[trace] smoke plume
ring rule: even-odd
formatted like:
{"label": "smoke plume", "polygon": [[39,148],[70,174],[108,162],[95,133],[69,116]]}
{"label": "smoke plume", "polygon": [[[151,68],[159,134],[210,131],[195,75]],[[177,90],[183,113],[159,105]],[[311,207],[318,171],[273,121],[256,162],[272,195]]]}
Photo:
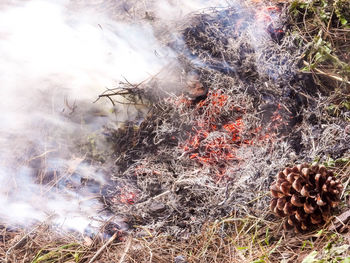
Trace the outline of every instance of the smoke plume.
{"label": "smoke plume", "polygon": [[[128,24],[113,21],[100,13],[94,15],[89,11],[73,11],[67,7],[68,1],[34,1],[13,1],[0,4],[0,96],[1,100],[0,109],[0,217],[4,223],[26,225],[35,222],[48,220],[64,228],[82,231],[97,216],[101,206],[94,196],[96,189],[89,187],[83,190],[67,184],[76,180],[78,186],[82,178],[92,179],[102,185],[106,183],[106,179],[97,166],[83,162],[86,154],[76,146],[89,136],[97,133],[106,123],[127,117],[111,115],[108,102],[93,103],[97,96],[107,88],[113,88],[124,78],[135,84],[155,74],[170,61],[171,52],[159,44],[153,35],[152,29],[145,24]],[[101,141],[104,150],[108,152],[108,146]]]}

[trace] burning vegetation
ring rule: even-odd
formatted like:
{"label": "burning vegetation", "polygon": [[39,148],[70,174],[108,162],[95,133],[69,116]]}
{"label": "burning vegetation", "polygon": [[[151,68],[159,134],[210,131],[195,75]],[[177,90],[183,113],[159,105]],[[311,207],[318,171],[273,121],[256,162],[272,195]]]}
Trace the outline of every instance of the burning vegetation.
{"label": "burning vegetation", "polygon": [[[209,218],[215,219],[232,214],[235,210],[236,204],[249,201],[257,191],[263,194],[270,181],[269,176],[265,176],[260,172],[269,160],[279,158],[269,169],[274,170],[283,159],[289,159],[292,152],[301,152],[301,145],[294,140],[301,140],[301,135],[288,133],[300,122],[300,110],[305,104],[305,99],[291,87],[291,82],[295,82],[296,90],[304,85],[305,79],[300,79],[293,64],[297,64],[291,52],[300,52],[297,47],[291,48],[290,38],[276,40],[270,29],[276,25],[270,21],[284,15],[280,8],[274,8],[259,10],[257,16],[264,16],[262,32],[254,32],[252,27],[257,25],[245,15],[250,12],[249,8],[240,7],[214,11],[190,18],[191,26],[181,30],[186,43],[168,43],[177,53],[188,74],[195,75],[194,81],[177,94],[168,97],[160,91],[130,85],[114,91],[108,95],[111,100],[116,96],[127,90],[127,96],[143,96],[151,103],[150,110],[139,126],[131,122],[119,130],[111,131],[110,140],[114,144],[120,170],[112,177],[115,182],[126,181],[131,190],[139,193],[135,205],[121,208],[113,202],[108,203],[113,211],[129,215],[133,213],[138,215],[135,219],[137,223],[155,231],[159,228],[179,236],[198,231]],[[162,207],[156,214],[156,221],[153,209],[148,206],[156,201]],[[267,54],[278,54],[274,61],[267,60]],[[122,142],[126,136],[131,143],[128,149]],[[263,197],[256,205],[263,207],[265,202]],[[264,48],[255,43],[257,40],[266,44]],[[287,75],[283,66],[289,62]],[[111,196],[115,195],[111,189]],[[278,76],[278,81],[273,79]]]}
{"label": "burning vegetation", "polygon": [[[105,152],[96,149],[95,141],[90,137],[88,142],[80,145],[80,151],[86,151],[84,159],[77,159],[75,166],[68,167],[65,175],[55,171],[43,171],[40,157],[31,164],[43,180],[39,184],[66,187],[78,193],[93,194],[93,199],[98,200],[103,226],[99,233],[86,229],[79,241],[73,243],[66,237],[59,237],[57,248],[44,247],[35,253],[29,252],[31,262],[244,262],[300,261],[306,256],[299,240],[311,240],[317,249],[324,246],[329,233],[336,232],[349,247],[349,235],[350,107],[348,72],[349,7],[345,1],[312,0],[308,3],[297,1],[267,5],[261,1],[253,1],[249,4],[240,3],[232,7],[209,9],[197,14],[191,14],[174,29],[159,25],[157,17],[147,13],[146,19],[154,29],[157,38],[175,54],[175,62],[169,67],[180,68],[176,74],[177,88],[169,91],[162,72],[139,84],[121,82],[118,87],[106,90],[97,100],[112,104],[115,115],[122,104],[132,111],[133,117],[117,125],[104,126],[103,135],[111,149]],[[32,245],[53,242],[52,237],[36,235],[35,231],[53,231],[50,227],[41,224],[32,231],[22,235],[19,228],[3,226],[0,235],[5,257],[8,262],[25,261]],[[84,176],[79,170],[89,166],[98,167],[93,173],[103,174],[106,181]],[[340,247],[341,240],[333,237],[329,252],[335,253],[331,247]],[[341,221],[334,221],[332,215],[340,215]],[[346,249],[340,254],[344,259],[348,254]],[[296,238],[292,228],[296,229],[300,238]],[[107,246],[111,246],[111,251],[104,252]]]}

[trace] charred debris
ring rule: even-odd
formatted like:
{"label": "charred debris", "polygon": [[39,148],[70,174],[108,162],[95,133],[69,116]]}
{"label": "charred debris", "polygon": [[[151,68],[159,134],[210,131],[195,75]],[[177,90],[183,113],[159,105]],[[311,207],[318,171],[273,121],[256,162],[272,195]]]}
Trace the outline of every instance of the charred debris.
{"label": "charred debris", "polygon": [[131,230],[142,236],[154,232],[164,232],[180,237],[199,231],[205,222],[232,215],[251,214],[258,217],[273,217],[267,208],[271,199],[267,194],[275,175],[281,167],[303,162],[323,161],[327,158],[337,159],[349,154],[348,144],[350,137],[347,120],[330,115],[325,117],[328,98],[335,90],[334,86],[321,86],[316,80],[314,72],[301,72],[308,47],[291,26],[298,17],[291,14],[290,6],[278,5],[252,9],[245,7],[207,10],[201,14],[191,16],[178,31],[178,37],[166,43],[177,55],[176,63],[181,69],[179,80],[181,88],[169,90],[161,74],[137,85],[126,81],[117,88],[108,90],[99,97],[108,99],[115,107],[121,104],[130,106],[131,110],[137,112],[137,118],[121,124],[118,129],[106,128],[105,135],[113,150],[115,162],[110,184],[100,188],[101,199],[107,211],[123,219]]}

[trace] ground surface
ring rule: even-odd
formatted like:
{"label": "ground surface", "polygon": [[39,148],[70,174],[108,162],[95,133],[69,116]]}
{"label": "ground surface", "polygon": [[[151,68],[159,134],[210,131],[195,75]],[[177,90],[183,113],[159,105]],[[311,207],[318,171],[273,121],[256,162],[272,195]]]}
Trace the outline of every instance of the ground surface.
{"label": "ground surface", "polygon": [[[349,44],[350,7],[344,2],[319,0],[306,4],[301,1],[263,3],[257,1],[228,8],[205,10],[197,14],[188,14],[185,20],[158,24],[159,14],[152,12],[145,13],[143,7],[132,3],[113,9],[113,3],[91,3],[92,8],[107,8],[112,16],[125,17],[131,20],[146,19],[154,29],[159,40],[176,54],[176,61],[166,70],[141,85],[126,83],[102,95],[113,100],[122,96],[132,104],[143,104],[144,107],[135,107],[137,117],[117,128],[106,128],[104,134],[112,148],[112,155],[115,165],[107,168],[104,154],[99,152],[91,142],[83,147],[89,153],[85,159],[98,164],[110,174],[108,186],[92,181],[83,182],[96,188],[102,202],[109,213],[121,219],[115,224],[106,223],[101,230],[103,237],[58,231],[45,221],[28,229],[4,224],[0,229],[0,254],[5,262],[256,262],[349,262],[350,231],[349,208],[350,143]],[[287,166],[303,162],[319,162],[334,170],[344,186],[340,205],[326,225],[312,232],[296,233],[283,230],[283,222],[269,211],[269,186],[277,172]],[[169,71],[174,79],[168,79]]]}

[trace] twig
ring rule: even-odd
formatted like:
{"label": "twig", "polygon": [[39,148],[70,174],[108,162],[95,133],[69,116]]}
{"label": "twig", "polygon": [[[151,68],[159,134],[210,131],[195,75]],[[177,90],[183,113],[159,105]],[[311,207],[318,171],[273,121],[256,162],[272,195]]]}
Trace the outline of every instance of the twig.
{"label": "twig", "polygon": [[37,226],[30,231],[26,234],[17,242],[6,251],[6,254],[4,262],[9,262],[8,257],[10,253],[13,249],[15,249],[22,244],[23,244],[23,243],[29,236],[31,234],[38,229],[38,228],[42,226],[42,224],[41,224]]}
{"label": "twig", "polygon": [[[324,75],[329,77],[333,79],[338,81],[343,82],[350,85],[350,82],[338,76],[327,73],[317,68],[313,69],[318,73],[322,75]],[[303,63],[305,66],[309,66],[310,68],[310,64],[308,62],[304,61],[303,60]]]}
{"label": "twig", "polygon": [[90,260],[88,263],[91,263],[95,261],[97,257],[101,254],[103,250],[117,238],[118,234],[118,232],[115,232],[111,238],[100,248]]}
{"label": "twig", "polygon": [[267,192],[259,196],[248,202],[246,203],[248,204],[253,203],[262,198],[269,195],[271,193]]}
{"label": "twig", "polygon": [[168,191],[163,192],[158,195],[148,199],[145,201],[140,203],[134,204],[139,207],[140,206],[145,204],[151,201],[153,201],[160,198],[161,197],[170,193],[172,192],[170,190],[166,190]]}
{"label": "twig", "polygon": [[121,257],[119,261],[119,263],[123,263],[126,255],[128,252],[131,246],[132,242],[132,237],[130,236],[127,241],[126,244],[125,248]]}
{"label": "twig", "polygon": [[[342,193],[341,192],[341,197],[342,199],[346,191],[350,181],[350,178],[348,178],[348,180],[344,183],[344,187]],[[345,175],[347,172],[346,170]],[[349,163],[350,165],[350,162]]]}

